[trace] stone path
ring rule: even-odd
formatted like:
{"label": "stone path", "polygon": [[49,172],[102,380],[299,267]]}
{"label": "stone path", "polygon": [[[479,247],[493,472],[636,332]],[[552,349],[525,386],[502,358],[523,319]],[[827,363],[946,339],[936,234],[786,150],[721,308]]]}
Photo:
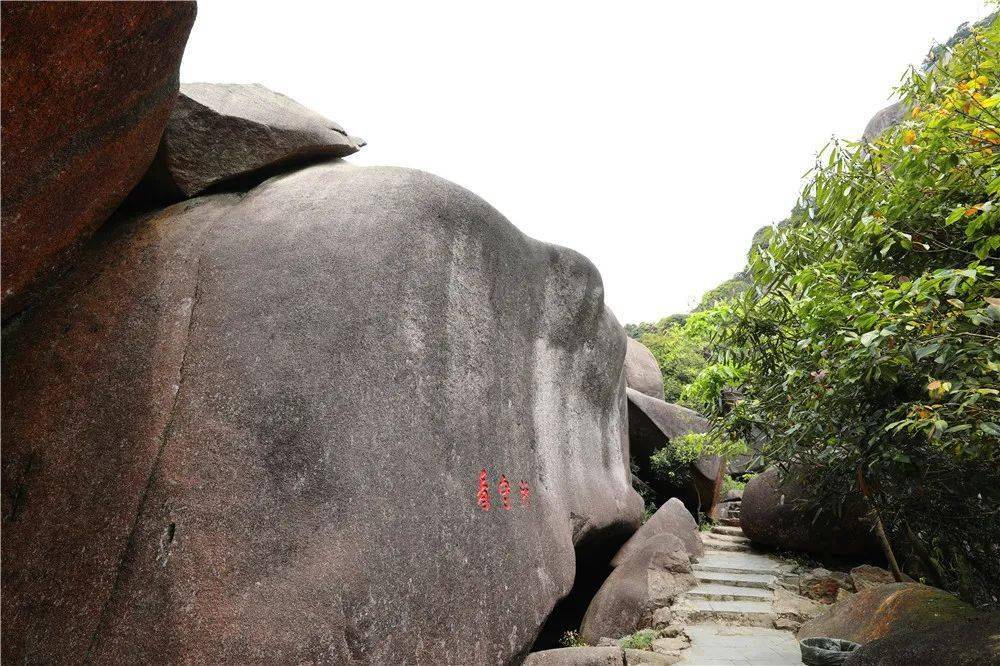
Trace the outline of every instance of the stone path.
{"label": "stone path", "polygon": [[702,536],[706,549],[705,555],[692,567],[700,584],[679,597],[671,608],[675,618],[686,624],[685,631],[691,639],[691,646],[683,651],[680,663],[700,666],[737,665],[785,666],[801,664],[798,642],[792,632],[775,629],[774,589],[776,577],[790,569],[792,565],[767,555],[755,553],[740,529],[738,518],[731,516]]}

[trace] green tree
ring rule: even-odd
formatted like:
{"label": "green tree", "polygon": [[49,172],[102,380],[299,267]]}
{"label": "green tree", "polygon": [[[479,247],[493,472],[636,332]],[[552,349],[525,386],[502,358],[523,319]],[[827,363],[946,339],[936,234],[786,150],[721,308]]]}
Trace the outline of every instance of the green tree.
{"label": "green tree", "polygon": [[753,249],[748,272],[753,284],[723,310],[715,348],[733,368],[740,368],[740,405],[715,419],[715,435],[734,437],[765,433],[764,456],[775,463],[807,470],[819,497],[830,499],[862,491],[896,550],[915,559],[931,581],[959,591],[964,598],[982,604],[997,603],[1000,593],[1000,283],[997,278],[1000,204],[1000,36],[994,17],[966,38],[939,51],[933,66],[909,71],[900,87],[904,120],[867,144],[835,141],[821,154],[796,212]]}

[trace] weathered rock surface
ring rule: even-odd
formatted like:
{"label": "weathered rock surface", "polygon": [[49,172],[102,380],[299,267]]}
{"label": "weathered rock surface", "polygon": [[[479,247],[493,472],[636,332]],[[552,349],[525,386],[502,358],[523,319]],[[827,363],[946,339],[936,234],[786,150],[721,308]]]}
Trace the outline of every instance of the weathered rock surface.
{"label": "weathered rock surface", "polygon": [[875,140],[888,129],[902,121],[908,109],[900,102],[895,102],[879,111],[870,119],[865,128],[862,135],[864,140],[870,142]]}
{"label": "weathered rock surface", "polygon": [[580,629],[581,637],[590,643],[603,636],[624,636],[632,633],[643,624],[647,624],[655,608],[667,606],[674,597],[696,585],[697,581],[693,575],[689,556],[683,542],[673,534],[661,533],[651,537],[632,555],[616,567],[595,596],[587,610]]}
{"label": "weathered rock surface", "polygon": [[142,176],[150,164],[177,93],[179,63],[197,10],[194,2],[77,3],[73,2],[6,2],[2,4],[2,101],[0,105],[3,140],[2,163],[2,315],[5,320],[23,308],[45,281],[71,258],[78,245],[107,219]]}
{"label": "weathered rock surface", "polygon": [[1000,613],[990,613],[971,618],[956,620],[919,631],[909,632],[895,632],[866,644],[851,654],[845,663],[846,666],[913,666],[917,664],[929,664],[953,666],[995,666],[1000,663]]}
{"label": "weathered rock surface", "polygon": [[531,653],[523,663],[524,666],[624,666],[624,656],[621,647],[571,647],[547,650]]}
{"label": "weathered rock surface", "polygon": [[337,158],[355,153],[365,142],[348,135],[342,127],[292,100],[261,85],[188,83],[181,85],[177,101],[165,128],[160,146],[146,182],[163,196],[170,198],[190,197],[224,181],[319,157]]}
{"label": "weathered rock surface", "polygon": [[879,587],[864,589],[844,600],[833,605],[828,612],[804,624],[798,634],[799,639],[811,637],[824,637],[844,639],[863,644],[891,634],[927,631],[939,625],[966,620],[978,615],[977,610],[945,591],[915,583],[896,583]]}
{"label": "weathered rock surface", "polygon": [[626,383],[628,387],[654,398],[664,401],[664,392],[663,377],[658,363],[650,350],[641,343],[628,336],[625,363]]}
{"label": "weathered rock surface", "polygon": [[[896,582],[891,572],[885,569],[871,565],[865,564],[851,569],[850,575],[854,588],[858,591],[872,587],[876,587],[887,584],[891,584]],[[909,577],[904,574],[903,577],[905,581],[913,581]]]}
{"label": "weathered rock surface", "polygon": [[644,523],[621,548],[611,561],[611,565],[616,567],[633,555],[653,536],[664,533],[673,535],[680,539],[690,557],[698,558],[704,554],[704,546],[697,524],[691,514],[679,499],[671,498],[660,507],[649,520]]}
{"label": "weathered rock surface", "polygon": [[837,599],[838,593],[842,588],[852,592],[853,585],[848,574],[832,571],[822,568],[816,568],[802,575],[799,582],[799,593],[803,596],[827,604],[831,604]]}
{"label": "weathered rock surface", "polygon": [[[701,433],[707,431],[709,425],[707,420],[692,410],[651,397],[629,387],[626,391],[628,398],[629,429],[630,449],[646,479],[652,479],[648,467],[648,459],[657,450],[673,439],[689,433]],[[693,484],[686,487],[673,487],[653,480],[649,483],[662,495],[669,497],[676,496],[692,511],[710,512],[720,496],[724,461],[718,456],[704,456],[691,465]]]}
{"label": "weathered rock surface", "polygon": [[876,540],[864,518],[865,512],[860,503],[846,506],[841,516],[837,518],[832,510],[823,510],[817,519],[815,511],[804,508],[800,502],[808,496],[807,490],[794,477],[781,484],[777,468],[770,468],[749,481],[744,490],[741,507],[741,527],[748,538],[759,544],[811,553],[841,555],[858,555],[880,552]]}
{"label": "weathered rock surface", "polygon": [[[778,620],[785,620],[800,624],[821,615],[826,610],[826,606],[779,586],[774,589],[774,611]],[[784,628],[776,624],[775,628]]]}
{"label": "weathered rock surface", "polygon": [[[437,663],[513,663],[525,656],[553,605],[573,585],[575,544],[601,537],[621,543],[641,522],[642,502],[629,483],[623,370],[625,334],[604,306],[600,275],[586,259],[571,251],[530,240],[477,196],[422,171],[326,163],[274,178],[244,195],[220,194],[189,201],[137,220],[107,225],[85,251],[78,272],[3,331],[3,662],[76,663],[187,661],[258,663]],[[511,510],[503,510],[497,484],[502,472],[512,485]],[[491,510],[477,507],[477,484],[485,467]],[[520,503],[519,481],[528,484],[530,509]]]}
{"label": "weathered rock surface", "polygon": [[625,666],[669,666],[680,661],[680,654],[674,655],[667,655],[646,650],[630,649],[623,649]]}

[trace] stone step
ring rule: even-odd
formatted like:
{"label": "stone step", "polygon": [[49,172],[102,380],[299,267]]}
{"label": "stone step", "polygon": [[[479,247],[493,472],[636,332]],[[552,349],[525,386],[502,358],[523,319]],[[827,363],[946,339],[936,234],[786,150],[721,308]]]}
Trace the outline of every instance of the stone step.
{"label": "stone step", "polygon": [[746,544],[737,543],[730,541],[715,539],[709,539],[705,538],[703,542],[707,550],[711,550],[733,552],[750,552],[750,547]]}
{"label": "stone step", "polygon": [[742,527],[739,519],[735,517],[728,517],[724,518],[720,521],[722,525],[738,527]]}
{"label": "stone step", "polygon": [[728,573],[769,574],[773,575],[781,572],[781,563],[769,557],[753,553],[720,552],[714,551],[703,554],[692,567],[694,571],[707,571]]}
{"label": "stone step", "polygon": [[696,665],[721,665],[802,666],[799,643],[791,632],[776,630],[772,628],[713,624],[688,625],[684,631],[692,640],[691,646],[682,653],[684,657],[681,663]]}
{"label": "stone step", "polygon": [[711,528],[711,533],[716,534],[722,534],[736,536],[744,536],[744,534],[741,527],[737,525],[736,526],[724,525],[716,525]]}
{"label": "stone step", "polygon": [[768,590],[773,589],[775,578],[772,574],[752,573],[740,573],[729,571],[706,571],[695,569],[696,579],[705,584],[715,584]]}
{"label": "stone step", "polygon": [[714,531],[705,535],[708,539],[727,541],[738,543],[750,544],[750,540],[741,534],[716,533]]}
{"label": "stone step", "polygon": [[713,583],[703,583],[685,593],[685,597],[721,601],[756,601],[771,602],[773,598],[772,590]]}
{"label": "stone step", "polygon": [[671,608],[676,617],[683,617],[686,624],[713,622],[722,622],[745,626],[771,627],[776,616],[772,610],[771,602],[751,601],[719,601],[703,599],[686,598],[681,600]]}

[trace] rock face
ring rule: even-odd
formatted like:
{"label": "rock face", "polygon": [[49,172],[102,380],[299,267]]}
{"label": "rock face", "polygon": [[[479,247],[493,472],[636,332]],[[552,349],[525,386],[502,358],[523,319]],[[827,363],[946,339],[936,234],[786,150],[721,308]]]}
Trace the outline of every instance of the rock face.
{"label": "rock face", "polygon": [[941,625],[965,620],[978,616],[977,610],[945,591],[915,583],[896,583],[875,588],[864,589],[844,600],[833,605],[827,613],[804,624],[798,634],[799,639],[811,637],[823,637],[844,639],[863,644],[891,634],[922,632]]}
{"label": "rock face", "polygon": [[[159,660],[258,663],[429,663],[516,663],[527,653],[553,605],[573,585],[575,544],[601,536],[621,543],[641,523],[642,501],[629,485],[623,370],[625,334],[604,306],[600,276],[583,256],[526,238],[479,197],[422,171],[327,163],[271,179],[248,193],[206,196],[127,223],[107,225],[87,249],[77,273],[3,331],[3,660],[7,662],[154,662]],[[507,511],[498,485],[502,473],[511,488]]]}
{"label": "rock face", "polygon": [[[636,459],[644,479],[652,479],[648,466],[648,459],[655,451],[673,439],[689,433],[701,433],[707,431],[709,425],[707,420],[692,410],[651,397],[629,387],[626,391],[628,397],[629,429],[630,449]],[[651,485],[662,495],[669,497],[676,496],[693,512],[700,510],[709,514],[720,497],[723,471],[723,460],[718,456],[704,456],[691,465],[693,485],[674,487],[651,481]]]}
{"label": "rock face", "polygon": [[2,151],[3,202],[2,211],[2,315],[5,320],[24,307],[44,281],[67,262],[81,242],[109,217],[147,170],[178,92],[178,66],[197,10],[194,2],[106,3],[43,2],[10,2],[2,4]]}
{"label": "rock face", "polygon": [[663,377],[658,363],[650,350],[641,343],[628,336],[625,364],[626,383],[628,387],[646,395],[664,401],[664,392]]}
{"label": "rock face", "polygon": [[621,548],[611,561],[612,566],[618,566],[637,552],[649,539],[658,534],[670,534],[680,539],[690,557],[701,557],[704,553],[704,547],[697,524],[691,514],[679,499],[671,498],[658,509]]}
{"label": "rock face", "polygon": [[650,538],[631,556],[616,567],[597,593],[587,611],[580,629],[581,637],[592,644],[602,637],[621,637],[632,633],[650,618],[654,609],[668,605],[672,598],[696,585],[688,553],[683,542],[673,534],[661,533]]}
{"label": "rock face", "polygon": [[190,197],[222,182],[309,159],[325,157],[342,157],[355,153],[365,142],[348,135],[342,127],[286,97],[258,84],[236,85],[191,83],[181,85],[178,99],[164,131],[162,141],[147,180],[160,195],[169,198]]}
{"label": "rock face", "polygon": [[624,666],[623,650],[618,647],[569,647],[531,653],[523,663],[523,666]]}
{"label": "rock face", "polygon": [[835,572],[822,568],[817,568],[801,576],[799,584],[799,593],[803,596],[827,604],[832,604],[837,598],[840,590],[853,591],[853,584],[849,575],[839,572]]}
{"label": "rock face", "polygon": [[901,102],[896,102],[880,110],[870,119],[863,132],[863,139],[870,142],[875,140],[888,129],[902,121],[907,111],[907,110]]}
{"label": "rock face", "polygon": [[880,552],[876,540],[864,518],[864,509],[858,504],[846,507],[841,517],[835,518],[832,511],[823,511],[815,521],[815,511],[804,509],[799,502],[808,496],[807,490],[792,477],[781,485],[777,468],[770,468],[749,481],[744,489],[741,508],[741,525],[746,537],[759,544],[818,554],[859,555]]}
{"label": "rock face", "polygon": [[940,624],[922,631],[893,633],[864,645],[850,655],[845,663],[846,666],[912,666],[916,664],[935,664],[953,666],[994,666],[1000,663],[1000,613],[992,613]]}

